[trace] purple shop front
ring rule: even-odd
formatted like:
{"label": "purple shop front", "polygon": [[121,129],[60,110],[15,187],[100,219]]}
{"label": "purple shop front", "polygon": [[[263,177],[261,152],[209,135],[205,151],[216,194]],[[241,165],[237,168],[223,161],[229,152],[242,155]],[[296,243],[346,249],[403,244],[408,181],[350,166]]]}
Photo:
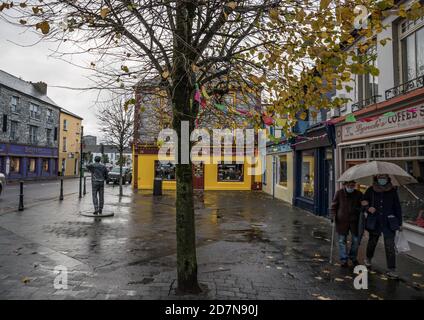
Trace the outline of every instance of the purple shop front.
{"label": "purple shop front", "polygon": [[21,179],[28,180],[45,179],[57,177],[57,165],[58,149],[56,148],[30,146],[26,145],[6,144],[0,144],[0,172],[4,173],[8,180],[16,180]]}

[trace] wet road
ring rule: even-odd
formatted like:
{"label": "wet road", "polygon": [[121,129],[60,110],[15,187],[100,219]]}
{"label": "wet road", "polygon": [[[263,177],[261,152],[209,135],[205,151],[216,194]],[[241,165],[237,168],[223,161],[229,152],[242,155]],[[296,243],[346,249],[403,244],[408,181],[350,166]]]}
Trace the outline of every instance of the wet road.
{"label": "wet road", "polygon": [[[117,198],[118,188],[107,187],[105,211],[114,212],[114,218],[96,220],[80,216],[78,212],[91,210],[90,195],[80,201],[69,196],[64,202],[49,201],[21,213],[8,213],[0,216],[0,298],[97,299],[323,299],[424,299],[424,292],[405,282],[388,280],[381,273],[373,271],[369,274],[369,290],[354,290],[353,285],[353,271],[328,264],[331,232],[328,221],[292,207],[261,192],[204,192],[204,203],[196,200],[196,218],[199,279],[204,292],[197,296],[175,296],[176,281],[175,202],[174,193],[167,193],[154,199],[149,192],[132,193],[130,186],[125,186],[125,197]],[[55,289],[53,285],[55,277],[54,268],[58,266],[66,267],[68,278],[68,290]],[[411,266],[423,271],[423,265],[411,262]],[[424,278],[417,278],[418,285],[424,285]],[[375,262],[383,261],[380,248],[380,257]]]}

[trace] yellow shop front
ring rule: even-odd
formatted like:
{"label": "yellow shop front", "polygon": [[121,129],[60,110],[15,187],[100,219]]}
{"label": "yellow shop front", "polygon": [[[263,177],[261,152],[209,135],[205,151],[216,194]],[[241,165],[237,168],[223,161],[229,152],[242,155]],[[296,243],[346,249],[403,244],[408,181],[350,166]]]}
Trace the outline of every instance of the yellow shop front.
{"label": "yellow shop front", "polygon": [[[224,162],[224,157],[211,157],[211,163],[201,164],[193,164],[193,185],[195,189],[206,190],[257,190],[261,189],[261,176],[260,163],[253,165],[247,162],[247,157],[241,157],[243,161],[236,161],[236,156],[234,155],[229,159]],[[176,178],[175,165],[170,163],[166,164],[161,163],[158,158],[158,149],[154,147],[142,147],[135,151],[137,154],[136,159],[137,166],[134,166],[134,174],[137,178],[134,184],[134,188],[141,189],[153,189],[154,178],[162,178],[162,186],[164,190],[176,190]]]}

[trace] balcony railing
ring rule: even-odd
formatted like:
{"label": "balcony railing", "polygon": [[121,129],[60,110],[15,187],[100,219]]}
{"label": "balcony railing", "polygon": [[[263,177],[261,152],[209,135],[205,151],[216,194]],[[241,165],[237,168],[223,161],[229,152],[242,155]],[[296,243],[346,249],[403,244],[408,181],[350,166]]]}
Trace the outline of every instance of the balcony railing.
{"label": "balcony railing", "polygon": [[382,97],[379,95],[375,95],[371,97],[357,102],[353,104],[352,105],[352,112],[354,112],[360,110],[369,105],[371,105],[377,103],[379,98]]}
{"label": "balcony railing", "polygon": [[424,75],[421,76],[416,78],[397,86],[385,91],[385,96],[386,100],[390,99],[395,97],[409,92],[419,88],[423,88],[424,86]]}

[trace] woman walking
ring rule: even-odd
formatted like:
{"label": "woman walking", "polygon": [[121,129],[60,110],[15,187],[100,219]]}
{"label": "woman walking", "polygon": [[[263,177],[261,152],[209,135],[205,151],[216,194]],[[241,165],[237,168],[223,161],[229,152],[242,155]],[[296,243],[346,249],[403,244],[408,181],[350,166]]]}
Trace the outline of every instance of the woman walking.
{"label": "woman walking", "polygon": [[395,232],[401,230],[402,222],[402,211],[399,198],[396,187],[392,185],[390,177],[386,174],[375,175],[373,185],[367,189],[364,196],[364,200],[368,202],[368,206],[366,206],[367,216],[365,228],[369,233],[369,238],[366,253],[365,266],[371,267],[374,254],[380,235],[383,234],[387,266],[388,269],[387,276],[391,278],[398,278],[396,271]]}

